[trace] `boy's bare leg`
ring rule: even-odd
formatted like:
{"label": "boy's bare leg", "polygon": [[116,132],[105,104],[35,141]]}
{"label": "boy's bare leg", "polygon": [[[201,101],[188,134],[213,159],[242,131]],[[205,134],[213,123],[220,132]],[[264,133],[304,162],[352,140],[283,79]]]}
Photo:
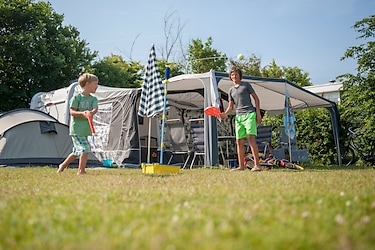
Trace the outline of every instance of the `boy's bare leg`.
{"label": "boy's bare leg", "polygon": [[233,169],[234,171],[239,170],[244,170],[245,168],[244,164],[245,152],[244,143],[244,139],[237,139],[237,150],[238,160],[239,166],[237,168]]}
{"label": "boy's bare leg", "polygon": [[254,160],[254,168],[253,166],[252,171],[257,171],[261,170],[260,165],[259,154],[259,150],[257,145],[256,140],[254,135],[248,135],[248,138],[247,138],[251,149]]}
{"label": "boy's bare leg", "polygon": [[78,173],[77,174],[79,175],[87,173],[85,172],[85,168],[87,163],[88,157],[88,153],[84,153],[82,154],[81,155],[79,161]]}
{"label": "boy's bare leg", "polygon": [[64,161],[64,162],[60,164],[58,168],[57,173],[59,173],[63,171],[64,171],[65,168],[76,159],[76,157],[72,152]]}

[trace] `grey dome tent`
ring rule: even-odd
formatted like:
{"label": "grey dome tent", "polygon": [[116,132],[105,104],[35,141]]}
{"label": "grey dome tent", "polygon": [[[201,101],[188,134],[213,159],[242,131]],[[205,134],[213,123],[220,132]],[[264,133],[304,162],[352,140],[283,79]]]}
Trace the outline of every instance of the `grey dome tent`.
{"label": "grey dome tent", "polygon": [[[73,145],[69,135],[69,129],[67,125],[60,123],[53,117],[41,111],[29,109],[17,109],[2,114],[0,117],[0,165],[13,166],[28,166],[58,165],[71,153]],[[101,164],[96,158],[91,155],[89,156],[88,166]]]}

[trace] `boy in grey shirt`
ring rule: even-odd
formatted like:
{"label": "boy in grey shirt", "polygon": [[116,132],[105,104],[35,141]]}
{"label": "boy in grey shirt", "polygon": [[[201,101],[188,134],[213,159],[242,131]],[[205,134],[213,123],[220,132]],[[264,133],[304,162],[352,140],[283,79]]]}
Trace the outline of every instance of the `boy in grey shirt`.
{"label": "boy in grey shirt", "polygon": [[[240,171],[245,169],[244,159],[245,157],[245,146],[244,148],[245,139],[247,138],[249,144],[254,158],[254,166],[250,171],[259,171],[261,170],[259,162],[259,153],[257,144],[255,138],[257,134],[257,124],[261,124],[262,120],[260,109],[260,101],[250,83],[245,82],[241,82],[242,76],[241,70],[236,68],[232,68],[229,73],[229,76],[235,86],[230,88],[228,95],[229,95],[229,103],[225,112],[221,114],[221,118],[227,118],[229,114],[235,106],[236,114],[235,119],[236,141],[239,166],[231,171]],[[255,108],[252,103],[251,98],[252,96],[255,102]]]}

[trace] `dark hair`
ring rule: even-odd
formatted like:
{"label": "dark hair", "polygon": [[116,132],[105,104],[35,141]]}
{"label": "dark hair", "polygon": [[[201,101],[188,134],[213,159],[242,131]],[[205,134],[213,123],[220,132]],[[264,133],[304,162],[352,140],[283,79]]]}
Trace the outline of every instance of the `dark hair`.
{"label": "dark hair", "polygon": [[239,74],[241,80],[242,78],[242,72],[239,68],[233,67],[232,67],[229,72],[229,77],[232,81],[231,77],[231,73],[236,72]]}

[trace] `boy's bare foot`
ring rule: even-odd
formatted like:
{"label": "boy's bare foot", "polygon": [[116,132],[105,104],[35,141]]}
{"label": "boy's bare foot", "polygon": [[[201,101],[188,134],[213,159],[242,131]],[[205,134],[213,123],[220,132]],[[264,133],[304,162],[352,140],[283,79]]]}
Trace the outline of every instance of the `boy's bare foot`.
{"label": "boy's bare foot", "polygon": [[78,170],[77,175],[84,175],[88,173],[84,171],[83,171],[79,171]]}
{"label": "boy's bare foot", "polygon": [[246,169],[244,168],[237,167],[237,168],[232,169],[229,171],[243,171]]}
{"label": "boy's bare foot", "polygon": [[65,168],[61,163],[58,168],[57,173],[60,173],[64,171]]}

